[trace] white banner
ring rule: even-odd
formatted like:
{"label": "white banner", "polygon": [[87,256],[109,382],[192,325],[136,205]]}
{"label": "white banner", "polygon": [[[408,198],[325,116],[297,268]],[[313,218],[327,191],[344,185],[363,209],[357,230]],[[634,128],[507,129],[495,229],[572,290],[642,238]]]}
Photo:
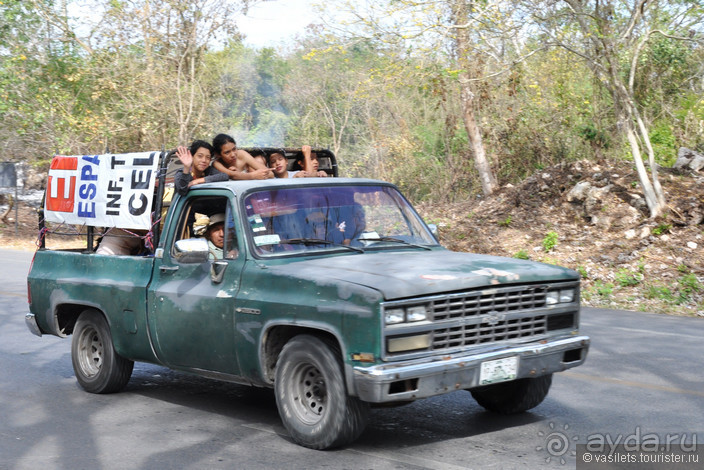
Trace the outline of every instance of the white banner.
{"label": "white banner", "polygon": [[149,229],[151,225],[151,211],[160,153],[159,151],[138,153],[74,156],[55,156],[52,160],[48,178],[45,202],[45,219],[49,221],[69,224],[132,229]]}

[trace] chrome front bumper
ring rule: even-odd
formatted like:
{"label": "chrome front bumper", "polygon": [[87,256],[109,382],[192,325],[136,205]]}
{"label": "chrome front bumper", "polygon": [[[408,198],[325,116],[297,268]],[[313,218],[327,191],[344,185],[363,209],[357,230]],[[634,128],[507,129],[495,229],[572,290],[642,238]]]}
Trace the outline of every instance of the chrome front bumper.
{"label": "chrome front bumper", "polygon": [[413,400],[442,394],[461,389],[469,389],[479,386],[480,367],[483,362],[514,356],[520,357],[516,379],[542,376],[571,368],[580,365],[585,361],[590,342],[589,336],[575,336],[551,341],[533,343],[504,348],[495,351],[457,356],[438,356],[434,358],[396,363],[389,363],[368,367],[358,366],[353,368],[353,377],[356,394],[361,400],[373,403],[380,403]]}
{"label": "chrome front bumper", "polygon": [[31,313],[27,313],[25,316],[25,321],[26,325],[32,334],[42,337],[42,332],[39,327],[37,322],[35,314]]}

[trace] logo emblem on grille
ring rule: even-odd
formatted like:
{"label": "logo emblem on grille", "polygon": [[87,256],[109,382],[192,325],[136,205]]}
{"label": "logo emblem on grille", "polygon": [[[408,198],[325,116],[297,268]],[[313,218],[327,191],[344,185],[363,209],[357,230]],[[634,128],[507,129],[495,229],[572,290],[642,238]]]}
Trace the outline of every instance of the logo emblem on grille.
{"label": "logo emblem on grille", "polygon": [[494,326],[505,319],[505,313],[495,311],[491,311],[483,318],[482,323]]}

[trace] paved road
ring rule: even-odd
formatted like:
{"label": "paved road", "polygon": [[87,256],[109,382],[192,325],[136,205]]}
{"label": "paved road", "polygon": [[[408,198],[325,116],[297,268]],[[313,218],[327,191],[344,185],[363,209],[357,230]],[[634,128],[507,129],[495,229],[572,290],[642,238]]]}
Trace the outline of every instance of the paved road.
{"label": "paved road", "polygon": [[[272,392],[202,379],[139,363],[125,392],[112,395],[92,395],[81,391],[74,378],[70,358],[70,341],[48,336],[37,338],[26,330],[23,317],[27,310],[25,277],[33,254],[0,249],[0,327],[0,470],[39,469],[156,469],[432,469],[575,468],[574,445],[600,436],[613,441],[635,435],[681,436],[704,444],[704,390],[702,386],[704,319],[584,308],[581,330],[592,337],[592,347],[586,365],[556,375],[551,392],[543,404],[520,416],[502,417],[483,411],[466,392],[457,392],[401,407],[374,409],[369,426],[360,439],[348,448],[323,452],[304,449],[290,442],[280,422]],[[569,443],[570,448],[552,448],[556,436]]]}

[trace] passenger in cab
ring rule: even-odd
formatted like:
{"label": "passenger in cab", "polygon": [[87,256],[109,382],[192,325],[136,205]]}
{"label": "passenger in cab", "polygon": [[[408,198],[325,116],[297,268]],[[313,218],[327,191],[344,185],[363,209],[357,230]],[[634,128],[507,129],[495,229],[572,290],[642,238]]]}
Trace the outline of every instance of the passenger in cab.
{"label": "passenger in cab", "polygon": [[[227,174],[230,179],[237,180],[258,180],[272,178],[272,172],[263,164],[255,160],[247,151],[237,148],[236,142],[231,136],[224,134],[218,134],[213,140],[213,146],[216,159],[213,165],[217,170]],[[252,171],[245,171],[247,167],[251,167]]]}
{"label": "passenger in cab", "polygon": [[183,171],[176,173],[174,181],[174,187],[179,194],[185,195],[191,186],[208,182],[226,181],[228,176],[214,168],[210,165],[213,152],[213,147],[207,142],[200,140],[196,140],[191,144],[190,149],[180,145],[177,149],[176,154],[183,165]]}

